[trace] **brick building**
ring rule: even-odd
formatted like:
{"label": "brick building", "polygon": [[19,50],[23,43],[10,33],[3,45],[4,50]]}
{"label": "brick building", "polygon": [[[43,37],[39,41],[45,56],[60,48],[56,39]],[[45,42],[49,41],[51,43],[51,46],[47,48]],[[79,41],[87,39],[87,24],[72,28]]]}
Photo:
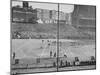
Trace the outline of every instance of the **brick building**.
{"label": "brick building", "polygon": [[29,7],[27,2],[23,2],[23,7],[19,6],[16,6],[12,7],[12,21],[15,22],[32,22],[30,21],[34,18],[37,18],[37,12],[34,8],[34,11],[33,9]]}

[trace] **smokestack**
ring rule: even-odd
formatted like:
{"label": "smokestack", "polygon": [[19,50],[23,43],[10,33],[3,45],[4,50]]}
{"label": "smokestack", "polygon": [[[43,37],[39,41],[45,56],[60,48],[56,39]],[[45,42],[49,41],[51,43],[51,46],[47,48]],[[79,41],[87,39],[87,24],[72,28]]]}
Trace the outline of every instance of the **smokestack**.
{"label": "smokestack", "polygon": [[23,8],[28,8],[29,6],[27,1],[23,1]]}

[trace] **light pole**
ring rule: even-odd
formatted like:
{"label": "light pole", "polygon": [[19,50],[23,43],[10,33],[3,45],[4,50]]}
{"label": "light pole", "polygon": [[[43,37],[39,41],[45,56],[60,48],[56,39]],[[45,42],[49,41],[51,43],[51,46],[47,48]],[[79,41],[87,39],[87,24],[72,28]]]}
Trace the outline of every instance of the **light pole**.
{"label": "light pole", "polygon": [[58,72],[59,64],[59,2],[58,5],[58,18],[57,22],[58,20],[57,25],[57,70]]}

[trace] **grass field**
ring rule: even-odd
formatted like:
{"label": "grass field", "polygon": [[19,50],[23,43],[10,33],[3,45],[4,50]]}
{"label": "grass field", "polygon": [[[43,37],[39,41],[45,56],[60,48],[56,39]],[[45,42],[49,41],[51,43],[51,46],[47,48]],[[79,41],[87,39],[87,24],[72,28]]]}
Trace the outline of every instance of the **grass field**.
{"label": "grass field", "polygon": [[[58,52],[57,51],[57,46],[56,39],[45,39],[43,40],[45,41],[41,41],[44,39],[16,39],[12,39],[12,52],[15,52],[16,54],[15,58],[21,59],[26,58],[39,58],[39,57],[43,58],[47,57],[48,59],[50,56],[50,51],[52,51],[52,53]],[[67,40],[63,39],[58,41],[62,42],[58,44],[60,45],[59,48],[59,57],[64,57],[62,56],[67,55],[67,57],[75,57],[77,56],[82,59],[87,59],[87,57],[91,56],[95,56],[95,43],[90,41],[91,42],[87,41],[89,42],[82,41],[72,40]],[[47,40],[48,40],[50,41],[48,42]],[[50,45],[50,46],[48,45],[49,43]]]}

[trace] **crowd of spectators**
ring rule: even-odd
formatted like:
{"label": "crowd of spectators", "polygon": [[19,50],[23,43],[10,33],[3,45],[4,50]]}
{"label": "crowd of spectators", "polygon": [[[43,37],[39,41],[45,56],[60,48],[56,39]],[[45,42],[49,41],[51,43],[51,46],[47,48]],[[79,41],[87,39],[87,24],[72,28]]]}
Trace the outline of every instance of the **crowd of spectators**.
{"label": "crowd of spectators", "polygon": [[26,32],[23,31],[21,32],[13,32],[12,35],[12,39],[48,39],[48,38],[52,39],[56,38],[54,35],[46,33],[45,34],[43,33],[38,33],[32,32],[28,32],[24,31]]}

